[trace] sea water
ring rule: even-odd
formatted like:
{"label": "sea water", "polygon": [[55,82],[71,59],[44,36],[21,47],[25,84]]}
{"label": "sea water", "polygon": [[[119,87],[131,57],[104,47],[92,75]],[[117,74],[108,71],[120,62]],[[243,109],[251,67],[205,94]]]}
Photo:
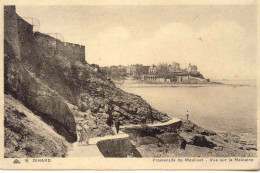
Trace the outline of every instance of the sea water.
{"label": "sea water", "polygon": [[249,133],[256,136],[257,126],[257,88],[255,85],[247,86],[224,85],[196,86],[189,87],[189,85],[185,86],[163,87],[158,86],[154,87],[152,85],[143,87],[139,86],[124,85],[119,87],[125,91],[139,95],[153,107],[159,110],[159,111],[167,113],[170,117],[185,118],[187,110],[189,114],[189,119],[198,125],[208,129],[219,131],[228,131],[236,133]]}

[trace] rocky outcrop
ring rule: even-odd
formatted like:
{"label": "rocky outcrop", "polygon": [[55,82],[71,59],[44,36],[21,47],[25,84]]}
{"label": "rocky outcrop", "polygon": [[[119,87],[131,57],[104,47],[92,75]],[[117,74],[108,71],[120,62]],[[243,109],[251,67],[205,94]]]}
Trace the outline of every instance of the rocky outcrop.
{"label": "rocky outcrop", "polygon": [[183,139],[182,138],[177,132],[180,128],[182,123],[181,121],[175,123],[166,125],[156,126],[147,126],[147,125],[128,127],[121,129],[130,136],[131,141],[134,145],[135,146],[137,151],[144,157],[161,157],[165,155],[169,150],[170,149],[179,149]]}
{"label": "rocky outcrop", "polygon": [[35,157],[66,157],[66,154],[70,145],[65,138],[59,135],[49,126],[41,120],[41,119],[26,108],[19,102],[9,95],[5,95],[5,107],[4,125],[5,123],[4,132],[5,139],[4,142],[4,156],[10,158],[10,157],[14,158]]}
{"label": "rocky outcrop", "polygon": [[210,141],[208,136],[213,136],[217,134],[213,131],[212,131],[202,128],[191,122],[184,121],[183,124],[180,129],[180,135],[187,143],[188,144],[203,147],[212,148],[216,146],[217,146],[214,142]]}
{"label": "rocky outcrop", "polygon": [[174,124],[174,126],[168,125],[161,126],[155,127],[145,125],[136,127],[128,127],[121,130],[127,133],[130,137],[131,141],[135,146],[138,152],[144,157],[180,157],[178,156],[187,157],[231,157],[229,156],[245,157],[256,156],[257,150],[256,141],[251,140],[252,138],[248,138],[248,134],[244,136],[238,135],[231,133],[221,132],[217,133],[213,131],[202,128],[190,121],[183,120],[180,124]]}
{"label": "rocky outcrop", "polygon": [[197,125],[193,123],[188,121],[184,121],[183,124],[180,129],[180,135],[187,143],[188,144],[203,147],[212,148],[216,146],[217,146],[214,142],[210,141],[208,136],[213,136],[217,134],[213,131],[208,130],[198,126]]}

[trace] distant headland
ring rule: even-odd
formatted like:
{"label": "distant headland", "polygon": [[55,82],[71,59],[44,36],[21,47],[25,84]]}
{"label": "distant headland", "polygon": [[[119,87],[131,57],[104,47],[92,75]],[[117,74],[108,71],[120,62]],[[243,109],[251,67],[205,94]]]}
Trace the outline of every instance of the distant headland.
{"label": "distant headland", "polygon": [[172,64],[164,63],[160,63],[156,65],[147,66],[140,64],[131,65],[127,66],[117,65],[119,66],[109,66],[101,67],[100,70],[108,77],[114,80],[119,81],[123,80],[132,79],[139,81],[143,83],[151,83],[162,84],[166,83],[183,84],[203,84],[208,83],[211,81],[209,79],[205,79],[202,74],[198,71],[198,67],[189,63],[188,67],[184,68],[181,68],[179,63],[175,62],[170,63]]}

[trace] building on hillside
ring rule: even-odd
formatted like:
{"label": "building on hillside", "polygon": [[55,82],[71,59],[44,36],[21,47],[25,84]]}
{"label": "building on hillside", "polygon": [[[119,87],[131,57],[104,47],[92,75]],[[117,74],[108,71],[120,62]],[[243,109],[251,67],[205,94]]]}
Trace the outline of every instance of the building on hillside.
{"label": "building on hillside", "polygon": [[142,75],[142,81],[144,82],[159,83],[168,83],[177,82],[173,80],[175,79],[166,78],[163,78],[156,75]]}
{"label": "building on hillside", "polygon": [[180,75],[178,76],[177,77],[177,82],[184,82],[189,80],[190,76],[188,75]]}
{"label": "building on hillside", "polygon": [[165,83],[166,81],[166,79],[164,78],[159,78],[158,77],[157,82],[161,83]]}
{"label": "building on hillside", "polygon": [[173,80],[168,78],[166,79],[165,80],[166,83],[171,83],[172,81]]}
{"label": "building on hillside", "polygon": [[154,75],[142,75],[142,79],[143,81],[156,82],[158,78],[158,76]]}
{"label": "building on hillside", "polygon": [[149,70],[150,66],[140,66],[137,70],[138,75],[144,75],[149,74]]}
{"label": "building on hillside", "polygon": [[149,67],[149,74],[152,75],[156,73],[157,71],[156,65],[153,65]]}
{"label": "building on hillside", "polygon": [[196,65],[191,65],[189,62],[189,65],[187,69],[188,72],[196,72],[198,69]]}
{"label": "building on hillside", "polygon": [[131,65],[127,67],[127,74],[130,76],[139,76],[144,75],[149,73],[149,66],[144,66],[140,64],[135,64],[137,65]]}
{"label": "building on hillside", "polygon": [[136,66],[132,65],[128,66],[127,67],[127,74],[131,76],[135,76],[136,74]]}
{"label": "building on hillside", "polygon": [[192,84],[201,83],[208,83],[209,81],[209,79],[200,78],[191,76],[189,73],[181,72],[178,73],[172,76],[165,77],[161,77],[158,75],[142,75],[142,80],[143,82],[158,83],[188,83]]}

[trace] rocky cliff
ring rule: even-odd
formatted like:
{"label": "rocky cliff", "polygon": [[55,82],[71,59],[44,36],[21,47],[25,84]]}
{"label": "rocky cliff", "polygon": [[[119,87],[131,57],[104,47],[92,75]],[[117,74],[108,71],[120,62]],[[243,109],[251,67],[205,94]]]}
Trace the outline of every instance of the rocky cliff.
{"label": "rocky cliff", "polygon": [[5,47],[4,72],[4,78],[5,94],[8,94],[21,101],[27,108],[31,110],[36,114],[41,116],[45,122],[54,126],[58,133],[64,136],[68,141],[72,142],[76,140],[76,135],[75,128],[76,124],[73,115],[65,102],[65,99],[60,96],[57,92],[53,90],[43,83],[29,71],[23,66],[20,60],[15,58],[13,52],[12,47],[5,39],[4,49]]}
{"label": "rocky cliff", "polygon": [[[76,124],[83,121],[87,122],[93,129],[93,136],[103,136],[107,134],[113,134],[113,132],[107,124],[108,117],[121,120],[122,124],[136,124],[145,122],[147,115],[154,117],[155,121],[165,121],[169,120],[168,116],[154,109],[140,97],[136,95],[127,93],[118,88],[99,71],[84,61],[78,61],[72,56],[78,52],[76,50],[73,54],[59,53],[54,44],[53,48],[45,45],[55,42],[61,42],[58,40],[40,33],[33,33],[30,24],[27,23],[17,15],[14,6],[5,6],[4,13],[4,22],[5,28],[4,37],[4,78],[5,94],[10,95],[21,103],[29,110],[33,112],[33,116],[38,116],[42,118],[38,121],[43,121],[52,127],[55,132],[64,137],[68,142],[76,142]],[[23,136],[21,129],[14,132],[12,128],[8,128],[8,124],[15,122],[20,123],[20,118],[6,109],[5,110],[5,139],[18,142],[15,136],[9,136],[9,133],[14,133],[19,136]],[[20,147],[19,151],[24,149],[28,144],[25,140],[21,140],[16,144]],[[10,143],[6,141],[6,147],[15,152],[15,147]],[[11,157],[9,150],[5,157]],[[47,42],[42,42],[43,38],[47,38]],[[80,51],[78,56],[82,57],[82,51]],[[43,128],[41,133],[46,133]],[[27,124],[23,124],[26,128]],[[32,155],[24,153],[28,156]],[[28,133],[34,133],[33,131]]]}
{"label": "rocky cliff", "polygon": [[4,146],[4,157],[12,158],[37,157],[66,157],[68,151],[71,146],[67,140],[63,137],[55,132],[52,127],[43,122],[41,118],[33,113],[28,109],[20,102],[15,99],[11,96],[5,96],[5,113],[4,122],[5,126],[4,131],[5,135]]}

